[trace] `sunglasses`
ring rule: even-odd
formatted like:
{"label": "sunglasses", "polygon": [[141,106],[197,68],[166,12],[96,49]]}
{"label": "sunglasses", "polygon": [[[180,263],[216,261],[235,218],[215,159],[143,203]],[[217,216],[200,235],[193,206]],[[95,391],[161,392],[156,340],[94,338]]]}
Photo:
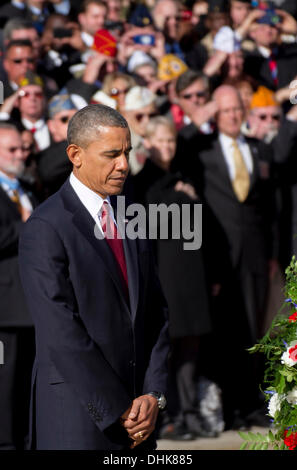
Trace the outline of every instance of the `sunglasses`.
{"label": "sunglasses", "polygon": [[23,90],[20,90],[19,95],[22,99],[24,97],[28,98],[29,96],[38,98],[40,99],[44,97],[43,92],[39,91],[41,92],[35,91],[37,92],[31,92]]}
{"label": "sunglasses", "polygon": [[24,58],[22,59],[10,59],[13,63],[18,64],[22,64],[20,63],[27,62],[28,64],[32,64],[36,61],[32,58]]}
{"label": "sunglasses", "polygon": [[120,90],[116,88],[112,88],[110,92],[110,95],[114,97],[117,97],[122,94],[126,94],[129,90],[131,88],[127,88],[123,90]]}
{"label": "sunglasses", "polygon": [[68,116],[63,116],[59,118],[60,122],[64,123],[64,124],[68,122],[70,119],[70,117]]}
{"label": "sunglasses", "polygon": [[265,121],[270,118],[273,120],[278,122],[281,118],[282,117],[278,114],[272,115],[268,115],[262,114],[258,116],[260,120]]}
{"label": "sunglasses", "polygon": [[192,97],[203,98],[207,97],[208,92],[206,91],[200,91],[196,92],[187,94],[181,95],[181,98],[186,99],[191,99]]}
{"label": "sunglasses", "polygon": [[167,21],[174,18],[176,21],[180,21],[181,20],[181,16],[179,15],[170,15],[165,17],[165,21]]}
{"label": "sunglasses", "polygon": [[19,150],[23,150],[23,147],[10,147],[6,149],[11,153],[14,153]]}
{"label": "sunglasses", "polygon": [[135,117],[138,122],[141,122],[146,116],[146,118],[150,119],[154,117],[158,116],[158,113],[153,113],[147,114],[143,113],[139,113],[135,115]]}

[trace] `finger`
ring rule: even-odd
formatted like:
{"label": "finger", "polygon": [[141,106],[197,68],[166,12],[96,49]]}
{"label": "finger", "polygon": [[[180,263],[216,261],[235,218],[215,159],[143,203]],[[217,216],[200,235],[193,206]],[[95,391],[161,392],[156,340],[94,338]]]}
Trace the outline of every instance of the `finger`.
{"label": "finger", "polygon": [[128,419],[133,419],[137,418],[139,413],[141,404],[140,400],[135,399],[133,402],[130,412],[128,416]]}

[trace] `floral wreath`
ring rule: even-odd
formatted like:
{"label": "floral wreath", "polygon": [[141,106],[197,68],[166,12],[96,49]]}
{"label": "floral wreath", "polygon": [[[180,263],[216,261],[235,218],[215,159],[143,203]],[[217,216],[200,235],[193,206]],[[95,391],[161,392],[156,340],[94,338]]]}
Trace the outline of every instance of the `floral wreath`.
{"label": "floral wreath", "polygon": [[286,276],[285,294],[286,299],[281,310],[285,309],[286,313],[279,312],[273,320],[269,329],[263,338],[248,351],[252,353],[263,353],[267,359],[264,372],[265,398],[268,403],[268,415],[271,419],[272,424],[271,428],[267,434],[238,432],[244,441],[239,449],[258,450],[265,450],[269,449],[280,450],[297,450],[297,262],[294,255],[290,264],[285,272]]}

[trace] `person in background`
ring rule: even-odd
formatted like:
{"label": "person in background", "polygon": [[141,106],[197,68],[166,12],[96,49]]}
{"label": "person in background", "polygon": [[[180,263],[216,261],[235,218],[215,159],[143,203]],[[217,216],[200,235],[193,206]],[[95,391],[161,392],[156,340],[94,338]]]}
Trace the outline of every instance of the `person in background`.
{"label": "person in background", "polygon": [[[220,363],[218,380],[222,387],[226,427],[236,427],[250,423],[250,415],[262,407],[258,386],[262,372],[259,360],[250,357],[245,348],[253,345],[262,333],[267,301],[269,274],[275,271],[277,260],[277,235],[275,189],[272,171],[273,165],[273,156],[264,143],[244,137],[241,132],[244,113],[243,107],[238,90],[227,84],[215,89],[213,100],[217,107],[215,116],[218,132],[204,136],[197,133],[194,138],[180,142],[183,158],[182,174],[195,180],[195,187],[201,192],[200,196],[214,216],[216,238],[213,242],[213,249],[218,249],[219,255],[214,264],[220,267],[219,277],[221,288],[212,311],[217,340],[222,339],[225,347],[221,346],[226,357]],[[241,391],[240,398],[234,390],[234,382],[229,373],[229,366],[235,347],[237,352],[236,356],[237,366],[236,382]],[[225,322],[224,318],[217,315],[218,311],[228,312],[228,322],[235,322],[237,330],[236,336]]]}
{"label": "person in background", "polygon": [[[183,245],[186,240],[182,237],[176,239],[170,234],[168,239],[158,239],[153,242],[160,280],[169,307],[169,331],[172,347],[170,365],[170,375],[171,393],[168,397],[168,410],[162,421],[159,435],[160,439],[189,440],[199,437],[215,437],[211,429],[205,429],[199,411],[199,406],[197,392],[197,382],[198,376],[203,370],[203,359],[200,348],[200,339],[211,332],[208,291],[203,253],[200,249],[188,251],[184,249]],[[186,180],[177,172],[172,171],[171,164],[176,152],[176,132],[175,127],[170,120],[163,116],[158,116],[150,120],[147,126],[144,142],[149,154],[142,170],[133,178],[135,189],[135,200],[144,204],[165,204],[169,206],[174,203],[181,208],[183,204],[190,205],[193,209],[193,204],[201,202],[192,184]],[[161,220],[158,224],[158,233],[163,230]],[[191,298],[191,302],[186,301]]]}
{"label": "person in background", "polygon": [[25,39],[30,41],[33,47],[34,56],[36,61],[40,58],[41,52],[41,42],[40,37],[37,31],[32,22],[26,19],[17,17],[7,21],[3,30],[3,44],[5,48],[10,41],[15,40],[21,39]]}
{"label": "person in background", "polygon": [[93,104],[78,111],[69,122],[67,154],[74,167],[71,176],[58,192],[39,206],[25,226],[21,236],[19,252],[21,277],[36,333],[36,360],[33,373],[32,402],[35,412],[29,446],[38,450],[115,450],[128,451],[137,447],[145,452],[156,449],[155,425],[160,411],[166,406],[167,368],[169,348],[167,306],[160,286],[148,240],[118,236],[122,231],[119,212],[113,216],[113,204],[121,192],[128,173],[128,161],[131,144],[127,121],[116,111],[106,106]]}
{"label": "person in background", "polygon": [[3,60],[3,72],[1,77],[4,87],[4,98],[6,98],[13,94],[19,87],[18,83],[21,77],[22,77],[29,71],[35,72],[36,68],[36,58],[34,54],[33,46],[29,40],[19,39],[17,40],[9,41],[5,49]]}
{"label": "person in background", "polygon": [[1,300],[0,323],[0,340],[4,347],[4,363],[0,367],[0,412],[1,416],[0,425],[0,450],[26,450],[29,428],[29,400],[31,384],[31,374],[35,351],[34,330],[32,320],[26,306],[22,287],[20,281],[18,263],[18,244],[21,227],[26,222],[37,202],[33,195],[30,186],[22,181],[26,158],[20,132],[11,124],[0,122],[0,225],[1,229],[0,244],[0,290]]}
{"label": "person in background", "polygon": [[104,29],[104,24],[106,20],[107,14],[107,7],[105,3],[100,0],[84,0],[81,5],[81,9],[78,17],[78,21],[81,27],[81,35],[84,42],[87,48],[91,48],[93,44],[95,35],[98,30]]}
{"label": "person in background", "polygon": [[102,85],[102,91],[115,100],[117,104],[117,108],[120,112],[124,109],[125,101],[125,97],[128,92],[132,87],[136,85],[136,81],[134,79],[131,75],[120,72],[113,72],[105,75]]}
{"label": "person in background", "polygon": [[130,153],[130,162],[129,160],[130,172],[132,175],[137,174],[142,168],[147,157],[147,151],[142,143],[145,136],[147,124],[150,119],[158,114],[158,110],[156,104],[156,95],[147,88],[138,86],[133,86],[127,93],[125,99],[125,107],[123,113],[129,124],[131,131],[131,139],[132,149]]}
{"label": "person in background", "polygon": [[51,145],[47,148],[39,153],[37,157],[37,171],[41,183],[43,194],[43,199],[48,197],[57,191],[62,185],[70,174],[71,170],[71,165],[66,153],[67,143],[67,130],[69,121],[74,114],[79,110],[69,95],[56,95],[49,101],[48,108],[48,117],[47,124],[51,135],[52,141]]}
{"label": "person in background", "polygon": [[183,134],[191,134],[198,129],[200,133],[209,134],[213,132],[213,120],[215,109],[213,103],[209,102],[210,98],[210,88],[208,77],[202,73],[189,69],[179,76],[175,86],[177,98],[177,103],[180,107],[183,113],[181,129],[188,127],[183,130]]}

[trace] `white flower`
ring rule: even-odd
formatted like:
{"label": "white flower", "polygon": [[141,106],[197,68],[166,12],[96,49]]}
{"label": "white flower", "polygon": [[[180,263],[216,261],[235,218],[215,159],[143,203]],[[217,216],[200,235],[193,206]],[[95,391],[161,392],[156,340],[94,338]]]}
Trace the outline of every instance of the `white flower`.
{"label": "white flower", "polygon": [[283,399],[283,395],[279,395],[278,393],[274,393],[271,398],[268,404],[268,409],[269,413],[268,413],[273,419],[276,413],[276,412],[280,411],[281,403]]}
{"label": "white flower", "polygon": [[293,405],[297,405],[297,387],[296,387],[291,390],[291,391],[287,393],[286,398],[286,399],[289,403]]}
{"label": "white flower", "polygon": [[[296,345],[297,347],[297,341],[295,341],[291,343],[290,344],[285,352],[282,354],[281,359],[281,363],[291,367],[297,364],[297,350]],[[291,351],[293,347],[294,348],[293,351],[292,350],[290,354],[290,349]]]}

